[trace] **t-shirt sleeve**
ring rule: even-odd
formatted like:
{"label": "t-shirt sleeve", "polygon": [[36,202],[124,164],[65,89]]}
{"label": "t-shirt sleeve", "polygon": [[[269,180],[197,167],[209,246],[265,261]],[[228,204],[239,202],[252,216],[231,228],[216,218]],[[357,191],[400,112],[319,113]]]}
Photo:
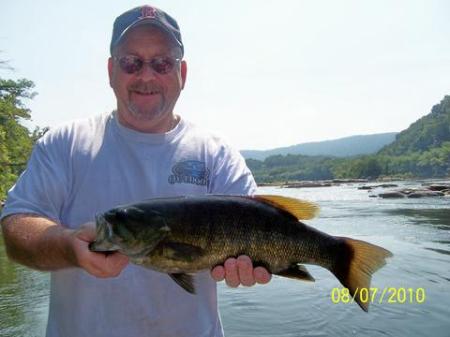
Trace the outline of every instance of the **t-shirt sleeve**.
{"label": "t-shirt sleeve", "polygon": [[67,198],[69,185],[63,159],[65,155],[59,151],[58,147],[52,144],[46,144],[39,140],[34,147],[26,169],[18,179],[16,183],[9,191],[4,209],[2,210],[1,219],[11,214],[24,213],[29,213],[41,215],[59,222],[63,204]]}
{"label": "t-shirt sleeve", "polygon": [[216,165],[212,173],[210,188],[210,194],[246,195],[252,195],[256,193],[257,186],[251,172],[248,168],[242,155],[236,150],[227,146],[223,146],[219,152],[217,158]]}

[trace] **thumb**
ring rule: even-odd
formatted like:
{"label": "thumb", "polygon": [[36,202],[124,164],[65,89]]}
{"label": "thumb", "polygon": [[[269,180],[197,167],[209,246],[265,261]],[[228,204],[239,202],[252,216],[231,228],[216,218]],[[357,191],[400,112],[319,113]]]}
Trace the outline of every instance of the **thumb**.
{"label": "thumb", "polygon": [[82,224],[78,230],[76,231],[75,236],[79,239],[83,241],[90,242],[94,241],[96,237],[96,227],[95,222],[87,222],[89,223]]}

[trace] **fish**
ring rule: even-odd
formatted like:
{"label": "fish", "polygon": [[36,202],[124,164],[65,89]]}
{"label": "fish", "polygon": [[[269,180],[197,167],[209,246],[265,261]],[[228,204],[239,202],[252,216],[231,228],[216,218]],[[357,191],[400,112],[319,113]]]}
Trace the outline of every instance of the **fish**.
{"label": "fish", "polygon": [[346,237],[333,236],[309,226],[302,221],[314,218],[319,213],[319,206],[312,202],[279,195],[255,195],[251,196],[231,195],[203,195],[148,199],[135,203],[118,206],[96,216],[96,238],[89,246],[90,250],[96,252],[119,251],[129,257],[131,262],[159,272],[166,273],[178,284],[190,293],[195,294],[193,274],[223,264],[227,258],[245,255],[250,256],[254,266],[264,266],[271,274],[303,281],[316,281],[303,264],[317,265],[329,270],[349,292],[353,299],[364,311],[368,312],[369,302],[360,296],[359,289],[370,288],[372,274],[386,264],[386,259],[392,256],[391,252],[379,246],[363,241]]}

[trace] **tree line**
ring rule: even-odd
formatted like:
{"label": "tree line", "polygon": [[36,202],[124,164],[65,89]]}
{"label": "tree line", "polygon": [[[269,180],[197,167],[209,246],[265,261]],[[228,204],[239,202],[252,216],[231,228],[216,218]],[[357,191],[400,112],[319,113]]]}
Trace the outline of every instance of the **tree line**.
{"label": "tree line", "polygon": [[25,168],[34,143],[46,131],[37,127],[32,131],[22,125],[22,122],[31,119],[31,112],[26,106],[25,102],[33,97],[37,94],[32,91],[34,87],[34,83],[26,79],[13,80],[0,78],[0,200],[4,200],[8,189],[13,185],[17,178]]}
{"label": "tree line", "polygon": [[398,134],[395,141],[381,149],[377,154],[343,158],[319,156],[289,155],[277,155],[271,156],[262,161],[253,159],[247,159],[247,164],[252,171],[258,183],[264,183],[303,180],[358,179],[375,179],[383,177],[402,178],[419,178],[442,177],[450,175],[450,96],[445,96],[441,102],[433,107],[430,113],[412,124],[409,128]]}
{"label": "tree line", "polygon": [[441,146],[422,152],[414,152],[398,156],[377,154],[373,155],[360,156],[352,158],[338,158],[315,156],[289,155],[278,155],[269,157],[262,161],[251,159],[246,160],[258,183],[282,182],[286,181],[309,180],[356,179],[376,179],[384,177],[398,178],[400,179],[417,178],[445,177],[450,175],[450,142],[444,142]]}

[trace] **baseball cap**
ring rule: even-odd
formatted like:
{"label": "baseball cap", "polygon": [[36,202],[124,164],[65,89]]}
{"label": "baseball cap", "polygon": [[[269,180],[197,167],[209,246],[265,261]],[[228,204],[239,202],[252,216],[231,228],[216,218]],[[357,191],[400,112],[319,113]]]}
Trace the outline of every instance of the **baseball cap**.
{"label": "baseball cap", "polygon": [[163,11],[155,7],[147,5],[143,5],[129,10],[118,16],[114,22],[112,37],[110,48],[111,56],[114,47],[118,44],[126,33],[132,28],[138,25],[145,24],[145,23],[152,24],[160,28],[169,34],[180,47],[183,55],[184,53],[184,48],[179,27],[175,19]]}

